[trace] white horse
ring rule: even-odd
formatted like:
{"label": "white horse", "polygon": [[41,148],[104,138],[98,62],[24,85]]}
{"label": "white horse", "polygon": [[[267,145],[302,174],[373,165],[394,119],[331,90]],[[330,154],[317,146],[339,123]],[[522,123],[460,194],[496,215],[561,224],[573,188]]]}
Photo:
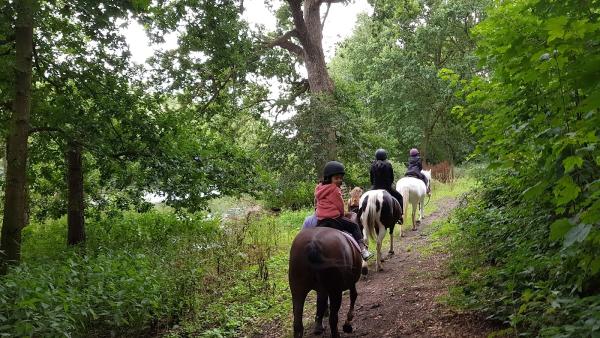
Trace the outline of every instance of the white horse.
{"label": "white horse", "polygon": [[[416,230],[416,226],[420,224],[423,217],[424,200],[431,183],[431,170],[422,170],[421,172],[427,179],[427,187],[422,180],[414,177],[403,177],[397,182],[396,189],[403,197],[403,213],[402,215],[403,223],[405,225],[409,201],[412,206],[412,231]],[[415,214],[418,206],[419,212],[419,218],[415,223]],[[401,228],[400,226],[400,235],[402,235]]]}
{"label": "white horse", "polygon": [[362,226],[365,239],[366,240],[367,236],[376,241],[376,271],[383,271],[382,263],[383,259],[381,252],[382,243],[387,229],[389,229],[390,237],[390,247],[389,254],[394,255],[393,242],[393,234],[394,226],[401,216],[401,211],[400,203],[385,190],[370,190],[361,196],[359,204],[359,210],[357,214],[357,218]]}

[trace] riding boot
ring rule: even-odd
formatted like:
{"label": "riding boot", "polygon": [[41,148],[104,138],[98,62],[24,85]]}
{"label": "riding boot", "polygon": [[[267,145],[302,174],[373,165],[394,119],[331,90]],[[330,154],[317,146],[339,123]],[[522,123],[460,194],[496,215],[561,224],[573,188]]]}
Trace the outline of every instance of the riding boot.
{"label": "riding boot", "polygon": [[373,254],[369,252],[365,243],[363,239],[363,241],[358,241],[361,252],[361,253],[363,260],[367,260],[373,256]]}
{"label": "riding boot", "polygon": [[431,189],[429,184],[428,183],[428,182],[427,178],[424,178],[423,180],[426,186],[426,192],[428,196],[431,196]]}

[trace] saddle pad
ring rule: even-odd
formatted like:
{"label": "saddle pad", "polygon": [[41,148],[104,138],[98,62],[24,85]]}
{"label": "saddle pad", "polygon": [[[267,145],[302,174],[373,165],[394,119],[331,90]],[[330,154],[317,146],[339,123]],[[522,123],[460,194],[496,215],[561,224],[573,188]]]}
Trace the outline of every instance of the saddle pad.
{"label": "saddle pad", "polygon": [[[304,223],[302,229],[307,229],[316,227],[318,221],[317,216],[313,214],[308,216],[304,219]],[[360,247],[354,237],[348,233],[344,231],[339,230],[345,237],[349,238],[348,239],[355,248],[360,252]]]}
{"label": "saddle pad", "polygon": [[361,251],[359,246],[357,242],[354,238],[353,236],[348,233],[343,231],[339,231],[347,237],[352,244],[359,252]]}
{"label": "saddle pad", "polygon": [[318,220],[316,216],[317,215],[312,214],[312,215],[307,216],[304,221],[302,229],[312,228],[316,227]]}

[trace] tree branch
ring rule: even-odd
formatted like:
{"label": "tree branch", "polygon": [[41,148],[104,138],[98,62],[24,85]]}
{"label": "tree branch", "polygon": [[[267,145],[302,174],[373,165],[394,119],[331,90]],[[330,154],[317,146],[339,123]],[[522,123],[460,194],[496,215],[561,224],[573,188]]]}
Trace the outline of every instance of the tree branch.
{"label": "tree branch", "polygon": [[31,128],[31,126],[29,130],[29,135],[39,132],[55,132],[64,133],[64,131],[62,129],[54,127],[35,127]]}
{"label": "tree branch", "polygon": [[200,114],[204,114],[207,110],[210,105],[218,98],[221,93],[232,79],[238,74],[236,74],[237,70],[234,67],[223,81],[216,85],[211,97],[197,110]]}
{"label": "tree branch", "polygon": [[304,49],[300,46],[290,41],[291,37],[298,37],[298,33],[296,29],[294,29],[287,32],[283,35],[271,41],[266,44],[267,47],[271,48],[275,46],[278,46],[287,50],[302,60],[304,60]]}
{"label": "tree branch", "polygon": [[321,29],[323,29],[324,25],[328,15],[330,8],[331,4],[329,1],[327,4],[327,8],[324,16],[323,19],[321,26]]}
{"label": "tree branch", "polygon": [[302,0],[287,0],[288,4],[289,4],[296,32],[298,33],[297,38],[299,39],[302,46],[307,46],[308,40],[308,30],[306,26],[302,9]]}

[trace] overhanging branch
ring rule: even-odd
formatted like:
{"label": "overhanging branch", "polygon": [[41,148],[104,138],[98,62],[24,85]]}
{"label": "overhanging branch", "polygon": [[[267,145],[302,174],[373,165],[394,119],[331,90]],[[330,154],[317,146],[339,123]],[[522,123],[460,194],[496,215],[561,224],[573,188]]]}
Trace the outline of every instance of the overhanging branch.
{"label": "overhanging branch", "polygon": [[296,29],[294,29],[287,32],[283,35],[271,41],[266,44],[267,47],[271,48],[275,46],[278,46],[285,49],[289,51],[295,55],[302,60],[304,59],[304,51],[302,47],[294,43],[289,40],[293,37],[298,37],[298,33]]}
{"label": "overhanging branch", "polygon": [[323,28],[328,15],[330,8],[331,4],[329,1],[327,4],[327,8],[322,21],[321,28],[322,30]]}
{"label": "overhanging branch", "polygon": [[29,135],[40,132],[54,132],[63,133],[64,135],[64,131],[62,129],[53,127],[30,127],[29,131]]}

